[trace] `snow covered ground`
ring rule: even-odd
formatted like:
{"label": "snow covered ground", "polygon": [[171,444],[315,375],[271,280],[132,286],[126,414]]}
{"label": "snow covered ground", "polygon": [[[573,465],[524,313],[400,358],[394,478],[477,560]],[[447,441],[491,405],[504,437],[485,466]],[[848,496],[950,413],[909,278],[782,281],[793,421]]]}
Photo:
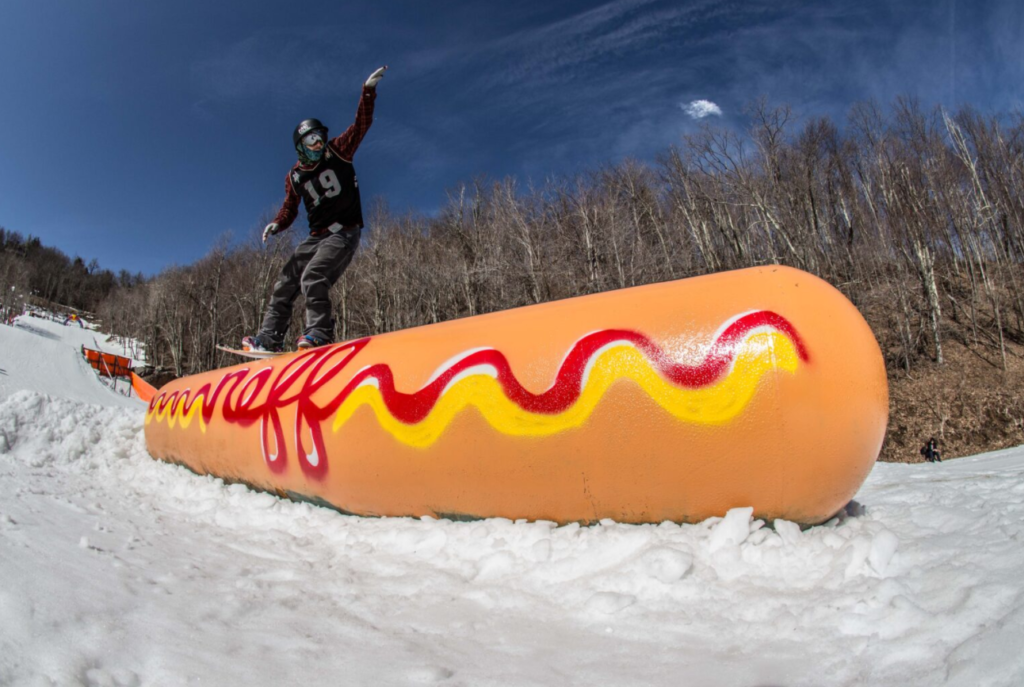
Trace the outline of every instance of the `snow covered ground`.
{"label": "snow covered ground", "polygon": [[[126,357],[122,345],[109,343],[102,333],[73,324],[64,326],[59,322],[36,317],[20,316],[14,326],[0,325],[0,398],[7,397],[16,390],[25,389],[86,403],[127,407],[138,407],[137,401],[112,393],[99,381],[81,353],[81,346]],[[122,388],[128,386],[121,381]]]}
{"label": "snow covered ground", "polygon": [[1024,673],[1024,448],[939,464],[878,465],[845,517],[803,532],[789,523],[753,523],[744,508],[698,525],[625,526],[609,522],[592,528],[494,520],[471,523],[402,519],[360,519],[232,486],[149,458],[144,447],[142,404],[113,394],[61,349],[77,349],[75,329],[30,328],[0,328],[0,685],[174,686],[181,685],[587,685],[1022,685]]}

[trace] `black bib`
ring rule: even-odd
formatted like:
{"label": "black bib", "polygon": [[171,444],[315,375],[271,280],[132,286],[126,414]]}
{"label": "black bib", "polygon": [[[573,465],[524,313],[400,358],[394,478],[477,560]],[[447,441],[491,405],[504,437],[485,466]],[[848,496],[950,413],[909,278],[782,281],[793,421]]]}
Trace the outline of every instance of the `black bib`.
{"label": "black bib", "polygon": [[302,197],[306,211],[311,232],[317,233],[326,229],[336,223],[346,227],[363,227],[363,222],[358,184],[353,164],[341,158],[328,143],[323,157],[317,165],[311,169],[293,168],[290,177],[293,190]]}

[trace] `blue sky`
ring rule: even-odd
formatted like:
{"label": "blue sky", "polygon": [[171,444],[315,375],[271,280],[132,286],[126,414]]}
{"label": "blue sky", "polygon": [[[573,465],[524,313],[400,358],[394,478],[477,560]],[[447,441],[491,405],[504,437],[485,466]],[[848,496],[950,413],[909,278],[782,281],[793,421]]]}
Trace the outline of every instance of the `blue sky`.
{"label": "blue sky", "polygon": [[829,114],[840,120],[855,101],[913,95],[926,104],[971,105],[991,113],[1020,109],[1024,92],[1024,4],[1015,0],[853,1],[763,2],[624,0],[603,3],[523,0],[515,3],[410,0],[294,3],[261,1],[154,2],[94,0],[3,0],[0,14],[0,224],[107,267],[150,273],[203,256],[226,231],[237,241],[249,237],[282,200],[284,176],[294,159],[290,132],[303,117],[319,117],[339,134],[354,118],[361,82],[380,64],[391,66],[379,89],[375,122],[355,160],[365,204],[380,196],[395,210],[431,213],[444,203],[446,189],[479,176],[541,180],[629,157],[649,159],[699,125],[686,108],[697,99],[714,103],[721,112],[709,117],[725,126],[744,127],[743,107],[760,96],[793,106],[798,116]]}

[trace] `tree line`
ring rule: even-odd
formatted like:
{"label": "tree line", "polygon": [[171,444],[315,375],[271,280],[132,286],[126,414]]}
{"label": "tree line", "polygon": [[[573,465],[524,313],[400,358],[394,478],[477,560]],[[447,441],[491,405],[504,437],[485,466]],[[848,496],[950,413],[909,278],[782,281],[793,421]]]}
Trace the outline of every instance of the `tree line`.
{"label": "tree line", "polygon": [[[985,115],[966,108],[952,114],[902,98],[886,108],[870,103],[855,105],[841,128],[826,116],[798,121],[789,108],[757,103],[749,109],[749,132],[707,125],[647,162],[629,160],[526,186],[515,179],[470,181],[455,187],[436,216],[393,213],[379,200],[370,211],[360,252],[332,293],[339,341],[555,299],[757,265],[786,264],[812,272],[838,287],[860,308],[877,334],[891,374],[908,372],[925,361],[941,363],[950,340],[963,344],[1004,369],[1013,344],[1024,343],[1024,119],[1019,115]],[[113,333],[145,342],[151,363],[183,376],[233,362],[215,348],[258,330],[271,288],[295,240],[305,234],[301,217],[287,238],[264,248],[256,238],[239,246],[222,241],[196,264],[171,268],[148,280],[113,284],[97,309]],[[294,316],[292,337],[301,333],[301,303]]]}
{"label": "tree line", "polygon": [[[117,276],[109,270],[102,269],[94,258],[88,264],[80,257],[71,258],[57,248],[44,245],[38,237],[25,237],[20,233],[0,227],[0,316],[22,313],[25,302],[33,300],[66,309],[93,312],[116,289],[130,289],[145,282],[141,274],[131,274],[123,269]],[[8,317],[0,317],[0,321],[6,321]]]}

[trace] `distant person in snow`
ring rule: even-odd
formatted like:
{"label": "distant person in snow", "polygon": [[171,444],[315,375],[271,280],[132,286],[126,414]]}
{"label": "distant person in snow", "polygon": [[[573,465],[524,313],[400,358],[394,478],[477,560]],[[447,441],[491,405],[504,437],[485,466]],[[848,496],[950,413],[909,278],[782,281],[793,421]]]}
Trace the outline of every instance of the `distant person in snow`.
{"label": "distant person in snow", "polygon": [[921,455],[929,462],[941,462],[941,452],[938,450],[936,441],[933,436],[920,450]]}
{"label": "distant person in snow", "polygon": [[303,335],[298,339],[297,348],[302,349],[325,345],[333,341],[334,327],[329,291],[348,266],[359,244],[363,222],[358,184],[352,158],[372,123],[377,84],[385,74],[386,66],[375,70],[364,83],[355,122],[338,137],[328,140],[328,128],[317,119],[303,120],[292,133],[298,161],[287,175],[285,201],[273,221],[264,228],[263,241],[289,228],[297,215],[300,196],[306,210],[311,233],[296,248],[275,285],[260,331],[257,335],[243,337],[242,349],[257,351],[281,351],[290,320],[294,302],[300,291],[305,298],[306,315]]}

